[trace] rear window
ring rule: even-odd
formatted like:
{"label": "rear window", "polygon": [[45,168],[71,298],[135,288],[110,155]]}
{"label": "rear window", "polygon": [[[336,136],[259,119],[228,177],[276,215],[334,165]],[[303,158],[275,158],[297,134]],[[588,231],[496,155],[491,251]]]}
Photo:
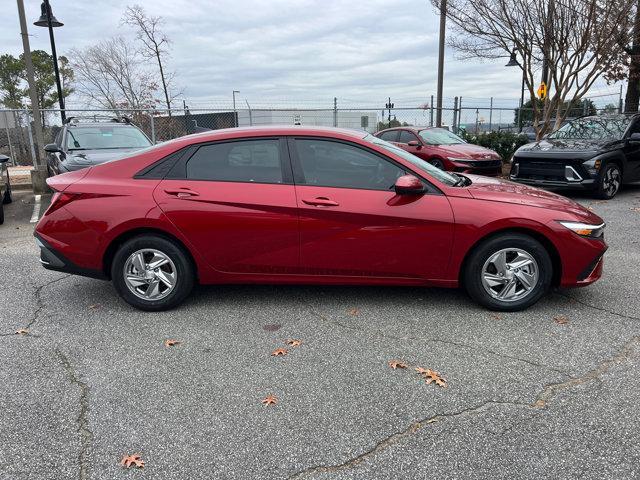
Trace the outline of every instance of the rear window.
{"label": "rear window", "polygon": [[67,139],[66,144],[68,150],[85,150],[118,149],[143,148],[151,145],[149,139],[137,128],[133,126],[125,126],[98,125],[92,126],[71,127],[67,129]]}

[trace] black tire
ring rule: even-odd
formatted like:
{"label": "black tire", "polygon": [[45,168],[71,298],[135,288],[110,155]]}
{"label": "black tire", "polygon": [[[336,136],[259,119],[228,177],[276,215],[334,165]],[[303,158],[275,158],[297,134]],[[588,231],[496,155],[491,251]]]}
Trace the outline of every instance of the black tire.
{"label": "black tire", "polygon": [[[542,244],[528,235],[516,233],[505,233],[507,234],[492,237],[480,243],[473,250],[465,263],[462,282],[470,297],[488,309],[499,311],[518,311],[526,309],[537,302],[549,289],[553,276],[553,265],[549,254]],[[524,252],[534,259],[537,266],[537,283],[525,294],[524,284],[515,276],[520,275],[520,270],[511,270],[505,275],[510,275],[515,278],[516,292],[519,288],[522,292],[522,298],[514,297],[513,301],[507,301],[496,298],[488,292],[487,287],[498,295],[505,286],[497,285],[497,291],[483,285],[483,271],[485,264],[495,253],[509,249],[516,249]],[[490,262],[487,268],[494,268]],[[501,280],[508,283],[507,279]],[[508,251],[505,255],[509,255]]]}
{"label": "black tire", "polygon": [[[124,243],[116,252],[111,267],[111,273],[112,283],[121,297],[129,304],[141,310],[150,311],[159,311],[171,309],[184,301],[190,293],[195,283],[195,268],[189,256],[180,245],[164,237],[157,235],[143,235],[133,238]],[[165,297],[155,300],[141,298],[132,292],[125,279],[125,267],[129,258],[139,250],[155,250],[165,255],[173,263],[168,267],[175,270],[175,282],[173,288]]]}
{"label": "black tire", "polygon": [[4,222],[4,208],[2,203],[0,201],[0,224],[1,226]]}
{"label": "black tire", "polygon": [[430,160],[430,163],[437,168],[444,170],[444,166],[443,162],[439,159],[438,159],[435,158]]}
{"label": "black tire", "polygon": [[619,166],[614,163],[607,163],[602,170],[598,179],[595,194],[596,198],[607,200],[612,199],[620,190],[622,186],[622,172]]}
{"label": "black tire", "polygon": [[7,189],[4,194],[2,200],[2,204],[8,204],[12,203],[12,193],[10,188],[7,188]]}

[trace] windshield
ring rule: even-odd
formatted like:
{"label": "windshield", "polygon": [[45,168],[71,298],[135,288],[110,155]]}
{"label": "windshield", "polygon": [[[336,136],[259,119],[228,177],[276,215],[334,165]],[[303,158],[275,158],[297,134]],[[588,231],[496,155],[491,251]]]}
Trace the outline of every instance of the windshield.
{"label": "windshield", "polygon": [[432,145],[450,145],[466,143],[463,139],[449,131],[445,129],[439,128],[431,128],[433,129],[420,130],[419,135],[427,144]]}
{"label": "windshield", "polygon": [[460,179],[442,170],[398,147],[379,138],[372,135],[367,135],[364,140],[381,147],[386,150],[408,161],[416,167],[434,177],[446,185],[453,186],[459,182]]}
{"label": "windshield", "polygon": [[628,120],[624,118],[588,117],[574,120],[564,125],[555,132],[549,135],[548,138],[557,139],[583,139],[592,140],[609,139],[616,140],[622,138],[628,125]]}
{"label": "windshield", "polygon": [[67,130],[67,148],[70,150],[86,150],[141,148],[150,146],[151,142],[139,129],[133,126],[119,126],[98,125],[89,127],[72,127]]}

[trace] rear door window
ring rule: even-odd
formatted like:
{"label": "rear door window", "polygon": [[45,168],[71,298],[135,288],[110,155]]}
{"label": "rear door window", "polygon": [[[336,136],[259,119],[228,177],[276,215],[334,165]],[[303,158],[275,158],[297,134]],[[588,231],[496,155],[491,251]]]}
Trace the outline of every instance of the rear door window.
{"label": "rear door window", "polygon": [[407,130],[401,130],[399,138],[398,143],[408,144],[411,141],[416,141],[418,140],[416,136],[411,132]]}
{"label": "rear door window", "polygon": [[283,183],[282,162],[278,139],[261,139],[211,144],[201,146],[186,163],[186,175],[187,179],[217,181],[278,184]]}
{"label": "rear door window", "polygon": [[397,130],[394,130],[390,131],[386,131],[379,135],[379,138],[386,141],[392,142],[396,142],[398,137],[398,132]]}

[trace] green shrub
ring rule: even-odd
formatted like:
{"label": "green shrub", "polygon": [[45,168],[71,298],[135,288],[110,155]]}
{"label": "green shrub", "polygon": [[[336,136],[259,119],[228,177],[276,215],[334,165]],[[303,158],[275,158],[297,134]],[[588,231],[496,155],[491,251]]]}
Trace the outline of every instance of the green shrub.
{"label": "green shrub", "polygon": [[498,153],[504,162],[508,162],[511,158],[514,152],[521,146],[529,142],[527,137],[521,134],[504,131],[498,131],[494,132],[482,133],[478,135],[474,135],[466,132],[463,137],[467,142],[485,147]]}

